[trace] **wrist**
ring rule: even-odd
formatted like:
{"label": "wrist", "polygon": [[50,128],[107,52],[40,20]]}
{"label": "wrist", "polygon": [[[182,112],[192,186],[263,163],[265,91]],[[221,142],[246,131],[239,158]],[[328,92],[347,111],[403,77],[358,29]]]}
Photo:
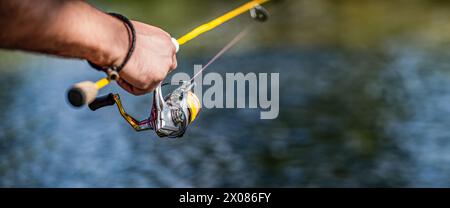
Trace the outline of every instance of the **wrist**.
{"label": "wrist", "polygon": [[124,60],[126,56],[130,46],[130,38],[128,26],[123,22],[115,17],[104,13],[102,14],[103,18],[103,24],[98,27],[102,27],[97,35],[100,39],[96,42],[99,53],[93,57],[89,58],[88,60],[100,66],[104,67],[115,66],[119,66]]}

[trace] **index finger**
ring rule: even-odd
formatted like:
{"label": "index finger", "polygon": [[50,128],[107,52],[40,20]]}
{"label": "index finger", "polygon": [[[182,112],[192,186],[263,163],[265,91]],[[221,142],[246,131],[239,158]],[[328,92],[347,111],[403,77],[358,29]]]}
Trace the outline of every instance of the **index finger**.
{"label": "index finger", "polygon": [[150,90],[146,90],[140,89],[134,86],[133,86],[124,80],[123,79],[119,79],[117,82],[119,86],[123,88],[126,91],[134,95],[140,96],[138,95],[143,95],[150,92]]}

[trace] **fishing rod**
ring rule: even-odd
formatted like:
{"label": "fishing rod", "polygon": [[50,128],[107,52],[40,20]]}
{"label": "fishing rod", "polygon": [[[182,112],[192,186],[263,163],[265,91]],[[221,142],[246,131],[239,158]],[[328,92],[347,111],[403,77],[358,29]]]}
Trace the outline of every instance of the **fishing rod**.
{"label": "fishing rod", "polygon": [[[165,137],[174,138],[183,136],[187,128],[196,118],[201,108],[201,104],[199,99],[192,91],[195,84],[191,81],[183,81],[179,87],[164,97],[162,93],[162,83],[157,86],[153,94],[153,102],[149,118],[142,121],[137,120],[131,116],[124,110],[119,94],[115,94],[111,93],[105,96],[97,97],[98,91],[105,87],[113,81],[117,81],[121,78],[115,70],[105,70],[107,76],[95,82],[90,81],[86,81],[74,84],[67,94],[69,103],[77,108],[88,104],[89,108],[94,111],[103,107],[116,104],[120,114],[136,131],[154,130],[159,137]],[[253,0],[209,22],[199,26],[188,33],[177,39],[171,38],[177,53],[181,46],[201,35],[244,13],[249,11],[252,18],[262,22],[268,20],[268,13],[262,5],[270,0]],[[228,44],[214,59],[229,48],[233,44]],[[237,42],[236,38],[231,42]]]}

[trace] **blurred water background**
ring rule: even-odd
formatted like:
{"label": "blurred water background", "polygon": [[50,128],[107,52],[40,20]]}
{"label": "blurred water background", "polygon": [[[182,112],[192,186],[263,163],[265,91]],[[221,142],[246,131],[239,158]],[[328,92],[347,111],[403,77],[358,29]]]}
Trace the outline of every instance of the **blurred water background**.
{"label": "blurred water background", "polygon": [[[0,54],[0,187],[450,187],[450,23],[450,2],[441,0],[286,0],[266,6],[272,13],[271,21],[263,24],[254,22],[245,15],[207,34],[185,46],[178,56],[179,65],[178,70],[192,74],[194,64],[204,64],[243,28],[252,25],[251,33],[229,52],[207,70],[214,72],[243,72],[280,73],[280,117],[274,120],[259,120],[259,110],[239,109],[204,109],[183,139],[159,140],[153,132],[136,133],[122,119],[114,107],[92,112],[87,109],[73,109],[65,101],[66,90],[74,83],[84,80],[96,80],[104,75],[93,70],[83,61],[4,51]],[[193,0],[189,1],[116,1],[89,1],[100,8],[125,14],[131,18],[161,27],[177,37],[195,26],[245,2],[240,0],[226,1]],[[102,92],[120,92],[125,106],[135,117],[144,118],[149,114],[151,95],[136,97],[127,94],[116,86],[112,85]]]}

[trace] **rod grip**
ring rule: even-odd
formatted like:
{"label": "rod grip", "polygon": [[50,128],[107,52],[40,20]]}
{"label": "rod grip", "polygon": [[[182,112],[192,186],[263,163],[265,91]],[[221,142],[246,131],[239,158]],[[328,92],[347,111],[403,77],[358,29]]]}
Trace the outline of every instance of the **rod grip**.
{"label": "rod grip", "polygon": [[98,93],[98,89],[95,83],[90,81],[85,81],[76,84],[68,91],[67,96],[69,103],[75,107],[81,107],[94,101]]}
{"label": "rod grip", "polygon": [[115,104],[114,95],[115,94],[110,93],[107,95],[96,98],[93,102],[88,105],[89,107],[92,111],[96,111],[96,110],[107,106],[111,106]]}

